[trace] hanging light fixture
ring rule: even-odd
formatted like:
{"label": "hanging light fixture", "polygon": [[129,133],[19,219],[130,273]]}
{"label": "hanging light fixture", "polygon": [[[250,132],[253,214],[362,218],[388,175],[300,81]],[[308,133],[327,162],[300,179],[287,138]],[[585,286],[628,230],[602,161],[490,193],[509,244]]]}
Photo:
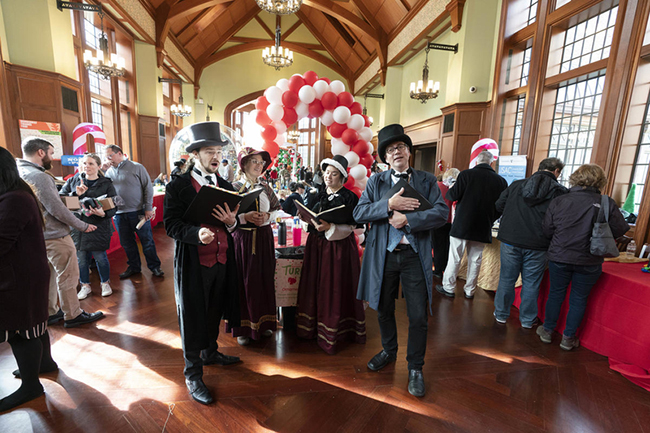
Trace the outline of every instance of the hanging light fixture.
{"label": "hanging light fixture", "polygon": [[180,85],[181,93],[179,97],[179,104],[171,104],[170,110],[171,114],[181,118],[190,116],[192,113],[192,108],[188,105],[184,105],[183,101],[182,90],[182,80],[178,79],[171,79],[158,77],[158,82],[176,83]]}
{"label": "hanging light fixture", "polygon": [[[362,114],[367,116],[367,106],[366,108],[367,99],[368,97],[373,98],[385,99],[384,98],[384,94],[377,94],[367,93],[365,94],[364,95],[364,104],[362,112]],[[371,126],[374,122],[374,119],[370,116],[368,116],[368,119]]]}
{"label": "hanging light fixture", "polygon": [[447,51],[452,51],[457,54],[458,48],[458,44],[454,45],[437,44],[429,42],[425,49],[425,61],[422,76],[422,80],[418,80],[417,82],[412,82],[410,86],[410,98],[418,100],[424,105],[428,100],[436,98],[438,96],[440,88],[440,83],[428,79],[429,74],[428,61],[428,53],[431,49]]}
{"label": "hanging light fixture", "polygon": [[281,30],[279,25],[276,30],[275,39],[275,45],[264,49],[262,53],[262,58],[264,63],[269,66],[274,67],[276,71],[284,67],[290,67],[293,63],[293,52],[287,48],[282,49],[281,42]]}
{"label": "hanging light fixture", "polygon": [[287,139],[288,141],[293,143],[297,143],[300,136],[300,132],[299,131],[294,129],[287,132]]}
{"label": "hanging light fixture", "polygon": [[103,28],[103,14],[101,11],[99,14],[101,21],[101,32],[98,40],[99,46],[96,50],[95,56],[91,50],[85,50],[83,58],[84,60],[84,65],[88,71],[96,73],[105,80],[109,80],[113,77],[122,77],[125,73],[125,59],[114,53],[109,53],[108,40]]}
{"label": "hanging light fixture", "polygon": [[257,5],[263,10],[270,13],[278,15],[287,15],[295,13],[300,9],[303,0],[256,0]]}

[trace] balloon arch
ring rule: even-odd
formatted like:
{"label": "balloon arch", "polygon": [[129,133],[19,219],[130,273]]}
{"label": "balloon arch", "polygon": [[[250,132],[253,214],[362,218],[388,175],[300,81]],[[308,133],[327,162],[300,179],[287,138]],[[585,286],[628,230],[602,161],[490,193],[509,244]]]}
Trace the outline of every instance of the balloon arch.
{"label": "balloon arch", "polygon": [[257,124],[262,128],[261,135],[264,140],[262,149],[267,151],[275,161],[280,151],[280,146],[286,142],[285,136],[286,130],[303,118],[319,118],[332,136],[331,147],[333,155],[342,155],[347,159],[349,176],[345,186],[359,196],[365,188],[374,159],[372,155],[374,148],[370,141],[373,137],[368,117],[362,114],[362,105],[354,100],[353,95],[345,90],[345,85],[339,80],[332,81],[324,77],[319,78],[315,72],[307,71],[304,75],[296,74],[289,79],[280,79],[275,85],[266,89],[263,95],[256,100],[256,109],[251,113]]}

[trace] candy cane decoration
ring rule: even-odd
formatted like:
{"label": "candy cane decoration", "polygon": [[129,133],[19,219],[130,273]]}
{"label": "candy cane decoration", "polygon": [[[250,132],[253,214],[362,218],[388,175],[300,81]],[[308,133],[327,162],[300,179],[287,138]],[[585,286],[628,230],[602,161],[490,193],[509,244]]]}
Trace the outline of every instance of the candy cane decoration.
{"label": "candy cane decoration", "polygon": [[470,160],[469,167],[471,169],[477,165],[477,158],[480,153],[486,150],[493,154],[493,159],[497,160],[499,156],[499,151],[498,144],[493,140],[489,138],[484,138],[476,142],[472,147]]}
{"label": "candy cane decoration", "polygon": [[105,134],[100,127],[92,123],[81,123],[74,128],[73,133],[73,155],[81,155],[88,151],[87,144],[87,135],[89,134],[93,136],[95,144],[102,146],[106,145],[106,138]]}

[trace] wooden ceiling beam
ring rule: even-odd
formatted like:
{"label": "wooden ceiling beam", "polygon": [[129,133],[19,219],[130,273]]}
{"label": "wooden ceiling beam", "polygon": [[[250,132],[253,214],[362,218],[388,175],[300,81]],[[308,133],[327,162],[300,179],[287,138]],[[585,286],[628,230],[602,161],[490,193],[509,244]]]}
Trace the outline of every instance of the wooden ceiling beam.
{"label": "wooden ceiling beam", "polygon": [[301,25],[302,25],[302,22],[299,20],[294,23],[286,32],[282,34],[281,39],[283,41]]}
{"label": "wooden ceiling beam", "polygon": [[189,31],[191,29],[195,31],[195,34],[188,39],[189,40],[184,41],[184,45],[188,45],[207,27],[220,16],[220,14],[228,8],[224,3],[218,5],[206,10],[190,27],[183,30],[183,33],[178,34],[177,38],[181,39],[185,31]]}
{"label": "wooden ceiling beam", "polygon": [[372,39],[377,40],[378,36],[375,30],[372,26],[362,19],[342,6],[330,0],[303,0],[303,5],[309,6],[333,17],[366,35]]}
{"label": "wooden ceiling beam", "polygon": [[163,59],[165,55],[164,48],[164,44],[170,29],[171,24],[168,18],[172,6],[167,1],[163,1],[156,9],[154,18],[155,22],[155,41],[157,64],[158,68],[162,67]]}
{"label": "wooden ceiling beam", "polygon": [[227,3],[233,0],[185,0],[172,6],[168,18],[170,20],[183,18],[212,7],[222,3]]}
{"label": "wooden ceiling beam", "polygon": [[375,30],[377,35],[376,42],[376,50],[380,63],[381,84],[385,87],[388,61],[387,55],[388,41],[388,36],[381,25],[364,3],[359,0],[353,0],[352,2]]}
{"label": "wooden ceiling beam", "polygon": [[269,28],[259,16],[260,15],[255,15],[254,19],[255,19],[262,28],[271,38],[275,38],[275,36],[274,32],[269,29]]}

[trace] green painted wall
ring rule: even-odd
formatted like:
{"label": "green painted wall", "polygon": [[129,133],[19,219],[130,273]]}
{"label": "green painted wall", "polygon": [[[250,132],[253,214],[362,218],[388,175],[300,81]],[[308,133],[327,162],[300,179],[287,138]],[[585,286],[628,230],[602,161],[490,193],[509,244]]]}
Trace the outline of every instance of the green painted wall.
{"label": "green painted wall", "polygon": [[255,50],[232,56],[210,66],[204,70],[200,81],[199,97],[204,99],[204,105],[196,105],[197,111],[195,117],[197,121],[205,119],[205,112],[208,103],[213,106],[213,110],[210,114],[211,120],[223,122],[225,108],[231,102],[245,95],[256,91],[263,90],[275,84],[281,78],[288,78],[297,73],[301,74],[309,70],[313,70],[320,76],[324,76],[332,80],[337,79],[343,81],[347,87],[347,82],[335,72],[323,65],[307,57],[294,53],[294,64],[290,67],[276,71],[272,68],[263,64],[260,50]]}
{"label": "green painted wall", "polygon": [[162,84],[158,82],[158,77],[162,77],[162,70],[157,67],[156,54],[155,46],[150,44],[144,43],[139,41],[135,41],[136,77],[136,82],[138,99],[138,112],[143,115],[163,117],[163,103]]}
{"label": "green painted wall", "polygon": [[[70,15],[69,11],[58,11],[55,0],[1,0],[4,29],[6,36],[7,57],[12,63],[38,69],[60,73],[74,79],[77,77]],[[6,45],[3,41],[3,53]]]}

